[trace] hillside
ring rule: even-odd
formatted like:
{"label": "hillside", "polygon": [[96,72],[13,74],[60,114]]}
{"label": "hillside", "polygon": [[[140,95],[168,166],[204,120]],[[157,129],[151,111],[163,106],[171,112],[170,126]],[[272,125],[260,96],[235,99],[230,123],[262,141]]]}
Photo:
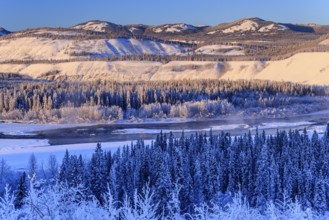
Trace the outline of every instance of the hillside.
{"label": "hillside", "polygon": [[69,39],[53,39],[41,37],[21,37],[23,38],[5,39],[0,41],[0,62],[15,60],[56,60],[75,59],[79,57],[87,57],[94,58],[129,55],[135,55],[150,54],[166,56],[167,55],[179,54],[183,48],[178,45],[164,43],[157,41],[137,39],[128,38],[104,39],[78,40]]}
{"label": "hillside", "polygon": [[157,62],[118,61],[114,62],[96,61],[74,62],[69,62],[54,64],[0,64],[0,72],[7,73],[18,73],[35,78],[58,79],[64,79],[95,80],[99,79],[104,80],[132,81],[145,80],[170,80],[174,79],[178,80],[187,79],[224,79],[237,80],[242,79],[251,80],[255,79],[279,81],[289,81],[307,84],[329,85],[329,53],[301,53],[284,60],[263,62],[255,61],[208,62],[175,61],[164,64]]}
{"label": "hillside", "polygon": [[0,30],[5,35],[0,37],[0,73],[12,73],[34,78],[51,79],[89,80],[104,79],[124,81],[139,80],[203,79],[258,79],[282,81],[291,81],[300,83],[329,85],[328,69],[329,51],[328,37],[329,30],[328,26],[314,25],[299,25],[279,23],[263,20],[259,18],[246,18],[229,23],[225,23],[214,26],[196,26],[184,23],[159,25],[155,26],[139,24],[121,25],[99,20],[88,21],[68,28],[34,28],[11,33],[3,29]]}

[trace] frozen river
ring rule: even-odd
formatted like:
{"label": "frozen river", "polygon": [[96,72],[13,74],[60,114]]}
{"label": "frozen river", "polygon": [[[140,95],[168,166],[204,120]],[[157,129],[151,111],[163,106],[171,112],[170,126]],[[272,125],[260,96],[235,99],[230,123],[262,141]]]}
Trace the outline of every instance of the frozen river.
{"label": "frozen river", "polygon": [[61,160],[67,148],[72,154],[81,154],[85,157],[89,157],[95,148],[97,142],[101,142],[103,149],[110,150],[114,150],[124,145],[130,145],[133,140],[144,139],[148,144],[161,131],[165,133],[173,132],[175,137],[179,137],[182,131],[187,135],[200,131],[205,132],[212,130],[214,134],[224,131],[229,132],[233,135],[240,135],[251,130],[253,134],[258,126],[258,130],[264,130],[269,134],[274,134],[278,128],[281,130],[297,129],[301,130],[306,128],[310,134],[315,130],[319,133],[323,133],[329,120],[329,111],[323,111],[311,114],[296,116],[289,118],[243,118],[234,116],[218,119],[211,119],[187,121],[164,121],[157,121],[145,123],[124,123],[93,125],[55,125],[15,124],[0,124],[0,158],[4,158],[9,165],[20,170],[26,168],[30,156],[33,152],[41,164],[46,166],[49,155],[53,154],[60,160]]}

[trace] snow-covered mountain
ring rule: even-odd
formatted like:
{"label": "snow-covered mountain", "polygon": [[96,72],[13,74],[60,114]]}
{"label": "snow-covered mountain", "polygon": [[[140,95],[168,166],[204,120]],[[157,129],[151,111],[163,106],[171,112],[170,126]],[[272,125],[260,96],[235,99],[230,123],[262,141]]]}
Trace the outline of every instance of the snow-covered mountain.
{"label": "snow-covered mountain", "polygon": [[[280,80],[288,81],[293,80],[299,70],[289,69],[292,65],[283,61],[287,53],[292,55],[304,51],[313,51],[324,52],[329,51],[329,47],[326,38],[329,32],[329,27],[318,25],[297,25],[277,23],[256,18],[247,18],[228,23],[220,24],[212,27],[208,26],[195,26],[183,23],[152,26],[140,24],[122,25],[97,20],[89,21],[67,28],[33,28],[12,33],[0,28],[2,35],[0,39],[0,73],[20,73],[35,77],[48,76],[49,72],[56,72],[60,76],[77,77],[84,80],[98,79],[137,80],[201,79],[214,78],[245,79],[264,79],[275,80],[278,76],[277,69],[281,68],[279,72],[284,74]],[[327,53],[317,55],[313,54],[306,55],[309,60],[318,60],[319,63],[312,62],[313,73],[302,77],[297,77],[295,80],[313,84],[322,83],[329,84],[326,80],[327,68]],[[307,40],[306,47],[290,48],[292,38],[300,46]],[[306,62],[298,56],[294,66],[303,66]],[[275,62],[249,62],[257,60],[273,60],[282,60]],[[270,66],[279,66],[269,72]],[[316,74],[316,79],[312,80],[312,74]],[[104,60],[118,61],[110,63]],[[177,62],[185,59],[187,62]],[[203,61],[197,64],[193,61]],[[126,63],[120,62],[127,59]],[[308,71],[308,67],[302,68]]]}
{"label": "snow-covered mountain", "polygon": [[152,29],[151,30],[156,33],[181,33],[187,31],[191,31],[200,29],[200,27],[198,27],[191,25],[183,23],[178,23],[180,24],[169,24],[152,27]]}
{"label": "snow-covered mountain", "polygon": [[[290,38],[305,40],[315,39],[320,36],[312,33],[321,28],[322,34],[326,34],[326,29],[318,25],[300,25],[284,24],[267,21],[257,18],[247,18],[228,23],[221,24],[212,27],[206,26],[195,26],[183,23],[158,25],[159,26],[150,26],[141,24],[125,25],[120,25],[105,21],[94,20],[85,22],[68,28],[35,28],[11,33],[0,27],[0,35],[5,35],[0,40],[0,62],[20,61],[61,60],[75,60],[79,58],[100,58],[117,56],[150,54],[163,56],[192,54],[218,56],[250,56],[258,45],[264,47],[264,41],[271,42],[271,47],[276,47],[276,40],[283,41],[286,33],[288,41]],[[254,47],[244,43],[247,39]],[[303,31],[303,35],[298,34]]]}
{"label": "snow-covered mountain", "polygon": [[104,21],[92,20],[94,21],[88,21],[81,24],[76,25],[71,28],[75,29],[79,29],[91,31],[102,32],[106,32],[107,30],[116,29],[120,26],[119,25],[112,23]]}
{"label": "snow-covered mountain", "polygon": [[230,23],[224,24],[220,24],[216,26],[212,27],[209,28],[207,33],[208,35],[219,34],[249,34],[247,33],[254,34],[262,34],[266,33],[277,34],[284,31],[291,31],[294,26],[293,24],[288,25],[264,20],[259,18],[248,18],[244,19],[241,19]]}
{"label": "snow-covered mountain", "polygon": [[0,28],[0,36],[2,36],[12,33],[10,32],[5,29],[1,27]]}
{"label": "snow-covered mountain", "polygon": [[89,57],[93,58],[129,55],[138,55],[147,54],[167,56],[166,55],[180,54],[184,48],[176,44],[169,44],[158,41],[128,38],[104,39],[77,40],[73,39],[54,39],[42,37],[23,37],[19,38],[7,39],[0,40],[0,62],[12,60],[60,60],[75,59],[78,57]]}

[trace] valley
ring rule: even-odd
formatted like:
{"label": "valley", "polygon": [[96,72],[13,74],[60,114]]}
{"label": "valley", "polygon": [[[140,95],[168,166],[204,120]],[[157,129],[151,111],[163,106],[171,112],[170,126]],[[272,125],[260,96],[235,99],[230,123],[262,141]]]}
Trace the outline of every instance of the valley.
{"label": "valley", "polygon": [[0,219],[118,219],[320,219],[328,215],[329,189],[329,25],[283,23],[251,17],[209,26],[184,23],[144,24],[120,24],[99,20],[91,20],[62,27],[37,27],[11,31],[0,27]]}

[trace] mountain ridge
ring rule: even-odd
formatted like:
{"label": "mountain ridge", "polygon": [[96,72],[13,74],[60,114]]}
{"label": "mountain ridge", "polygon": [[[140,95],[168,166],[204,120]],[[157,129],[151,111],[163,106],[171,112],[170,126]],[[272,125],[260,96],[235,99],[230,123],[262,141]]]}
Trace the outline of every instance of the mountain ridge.
{"label": "mountain ridge", "polygon": [[[174,26],[185,25],[193,29],[197,29],[201,31],[206,28],[212,28],[232,26],[239,23],[246,21],[253,21],[257,23],[263,23],[272,24],[285,25],[292,28],[296,31],[303,31],[302,29],[294,28],[295,26],[300,27],[311,28],[316,27],[327,26],[329,25],[321,25],[313,23],[301,24],[286,23],[270,21],[257,17],[249,17],[245,18],[241,18],[231,22],[221,23],[212,26],[210,25],[206,25],[200,26],[181,22],[175,23],[168,23],[156,25],[140,24],[125,24],[127,25],[117,24],[109,21],[93,19],[91,20],[85,21],[69,27],[60,27],[66,29],[77,29],[81,28],[82,29],[87,28],[86,25],[94,23],[95,25],[99,25],[103,24],[105,26],[98,29],[93,29],[91,28],[86,30],[101,32],[106,31],[106,27],[107,28],[111,29],[120,27],[125,28],[133,26],[142,26],[147,29],[152,29],[161,27],[166,26],[170,26],[170,27]],[[19,32],[29,30],[29,28],[23,29],[15,32]],[[38,27],[41,28],[54,28],[52,27]],[[2,28],[5,32],[7,30]],[[37,29],[36,27],[32,29]],[[8,33],[12,32],[7,31]],[[104,30],[101,29],[104,28]],[[1,31],[1,26],[0,30]],[[310,30],[312,29],[307,29]]]}

